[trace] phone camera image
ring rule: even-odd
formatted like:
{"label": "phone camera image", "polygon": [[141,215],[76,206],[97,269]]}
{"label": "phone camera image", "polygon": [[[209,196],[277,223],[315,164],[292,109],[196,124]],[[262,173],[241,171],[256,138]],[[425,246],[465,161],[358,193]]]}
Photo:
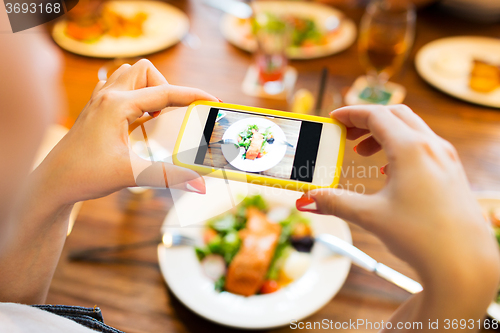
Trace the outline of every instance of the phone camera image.
{"label": "phone camera image", "polygon": [[260,115],[244,112],[215,108],[211,108],[205,126],[204,131],[195,160],[195,164],[221,169],[227,169],[285,179],[312,182],[322,128],[322,124],[318,123],[272,116]]}

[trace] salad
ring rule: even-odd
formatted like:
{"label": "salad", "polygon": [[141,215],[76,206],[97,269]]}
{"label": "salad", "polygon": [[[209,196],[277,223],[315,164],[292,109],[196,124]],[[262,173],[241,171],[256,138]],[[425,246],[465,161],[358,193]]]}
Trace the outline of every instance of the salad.
{"label": "salad", "polygon": [[242,156],[243,159],[254,160],[262,157],[267,154],[266,148],[267,144],[271,144],[275,141],[273,135],[270,130],[270,127],[268,128],[262,133],[259,132],[259,126],[255,125],[248,125],[246,129],[239,134],[237,139],[239,147],[242,147],[246,150]]}
{"label": "salad", "polygon": [[205,246],[194,248],[205,275],[214,281],[214,286],[217,291],[226,291],[245,296],[272,293],[301,277],[308,268],[310,263],[310,252],[313,242],[310,222],[297,211],[282,207],[277,207],[270,209],[264,199],[259,195],[254,195],[246,198],[233,210],[208,221],[203,236]]}
{"label": "salad", "polygon": [[288,28],[291,40],[291,46],[296,47],[303,47],[319,45],[324,45],[328,43],[327,35],[319,29],[317,24],[313,19],[290,14],[282,16],[278,16],[272,13],[265,12],[257,16],[252,22],[252,30],[254,35],[261,29],[271,32],[283,32]]}

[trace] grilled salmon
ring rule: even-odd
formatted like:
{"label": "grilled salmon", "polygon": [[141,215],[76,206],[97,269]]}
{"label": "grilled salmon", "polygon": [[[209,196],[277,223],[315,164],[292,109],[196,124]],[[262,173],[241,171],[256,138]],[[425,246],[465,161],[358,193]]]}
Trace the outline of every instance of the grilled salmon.
{"label": "grilled salmon", "polygon": [[253,207],[247,209],[247,221],[246,228],[240,231],[240,236],[243,242],[240,249],[229,266],[226,277],[225,290],[237,294],[245,296],[250,296],[256,294],[261,288],[263,284],[277,245],[281,232],[281,226],[275,223],[269,222],[265,214]]}
{"label": "grilled salmon", "polygon": [[253,160],[255,160],[260,152],[262,145],[264,141],[264,138],[262,134],[254,130],[251,131],[253,131],[253,135],[252,137],[250,146],[246,153],[246,159]]}

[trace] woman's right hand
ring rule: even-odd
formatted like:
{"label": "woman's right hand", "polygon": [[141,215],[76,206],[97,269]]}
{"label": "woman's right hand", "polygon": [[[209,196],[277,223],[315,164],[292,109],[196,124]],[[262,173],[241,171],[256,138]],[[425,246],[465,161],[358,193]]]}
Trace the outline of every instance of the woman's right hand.
{"label": "woman's right hand", "polygon": [[384,168],[387,179],[385,187],[376,194],[364,195],[337,189],[322,189],[310,191],[297,201],[298,210],[308,207],[318,213],[334,215],[357,224],[378,236],[393,253],[413,266],[421,277],[425,290],[436,297],[453,294],[463,296],[471,294],[482,299],[482,303],[475,302],[474,306],[484,311],[496,292],[500,274],[499,248],[471,190],[457,153],[451,144],[438,136],[408,106],[357,106],[341,108],[332,112],[331,116],[346,125],[348,139],[355,140],[367,134],[371,134],[357,145],[356,152],[363,156],[369,156],[383,149],[390,163]]}

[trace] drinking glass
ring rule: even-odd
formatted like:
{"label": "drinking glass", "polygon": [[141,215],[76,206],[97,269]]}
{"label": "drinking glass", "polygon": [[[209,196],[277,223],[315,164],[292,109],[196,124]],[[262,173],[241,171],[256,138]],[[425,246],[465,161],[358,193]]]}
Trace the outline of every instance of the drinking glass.
{"label": "drinking glass", "polygon": [[256,14],[253,23],[253,27],[258,46],[256,54],[256,64],[258,72],[259,83],[263,86],[264,91],[269,94],[278,94],[284,90],[284,78],[288,62],[286,54],[286,48],[288,47],[290,39],[289,34],[289,28],[286,20],[270,13],[263,12]]}
{"label": "drinking glass", "polygon": [[363,98],[375,103],[383,101],[386,97],[387,92],[384,91],[384,86],[390,77],[399,71],[406,58],[413,43],[414,38],[416,15],[414,7],[410,1],[404,0],[372,0],[368,5],[365,13],[361,21],[360,34],[358,45],[361,63],[367,72],[369,85],[364,97]]}

